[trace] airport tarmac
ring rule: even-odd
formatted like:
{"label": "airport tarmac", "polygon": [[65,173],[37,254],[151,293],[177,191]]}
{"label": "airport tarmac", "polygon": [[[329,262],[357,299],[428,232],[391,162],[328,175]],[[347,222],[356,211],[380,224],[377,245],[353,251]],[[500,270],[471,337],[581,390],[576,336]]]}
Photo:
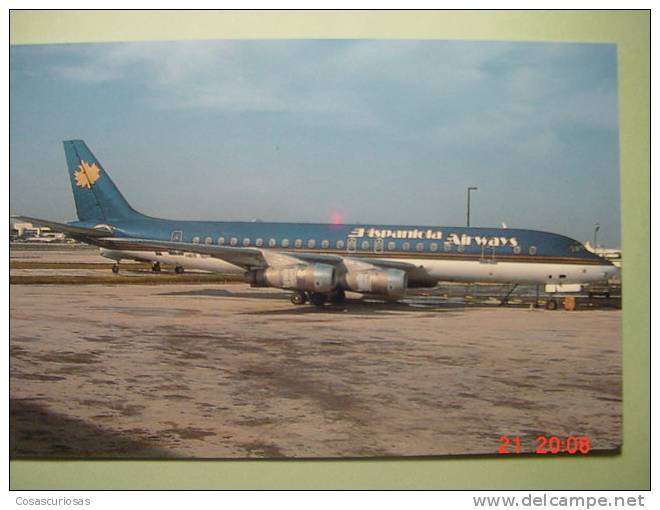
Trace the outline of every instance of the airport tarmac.
{"label": "airport tarmac", "polygon": [[242,283],[168,283],[159,285],[35,284],[10,286],[11,421],[10,448],[11,457],[239,458],[252,457],[370,457],[475,454],[497,454],[501,436],[521,437],[522,451],[534,450],[537,436],[588,436],[595,450],[613,450],[620,446],[622,434],[621,311],[616,309],[565,311],[531,310],[525,307],[465,306],[428,298],[397,303],[357,300],[318,309],[312,306],[292,306],[286,293],[275,289],[253,289]]}

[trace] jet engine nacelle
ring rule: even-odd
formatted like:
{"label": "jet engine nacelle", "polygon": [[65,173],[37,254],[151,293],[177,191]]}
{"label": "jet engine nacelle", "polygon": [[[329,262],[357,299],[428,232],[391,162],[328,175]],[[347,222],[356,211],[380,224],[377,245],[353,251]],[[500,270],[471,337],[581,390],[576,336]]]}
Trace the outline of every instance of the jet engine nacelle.
{"label": "jet engine nacelle", "polygon": [[362,271],[350,271],[344,274],[343,283],[347,289],[358,292],[384,295],[389,298],[399,298],[403,296],[407,288],[407,272],[396,269],[373,269]]}
{"label": "jet engine nacelle", "polygon": [[274,287],[288,289],[302,290],[322,293],[332,291],[335,286],[335,270],[334,266],[323,264],[297,264],[297,265],[278,267],[271,267],[264,269],[255,270],[248,273],[248,281],[252,287]]}

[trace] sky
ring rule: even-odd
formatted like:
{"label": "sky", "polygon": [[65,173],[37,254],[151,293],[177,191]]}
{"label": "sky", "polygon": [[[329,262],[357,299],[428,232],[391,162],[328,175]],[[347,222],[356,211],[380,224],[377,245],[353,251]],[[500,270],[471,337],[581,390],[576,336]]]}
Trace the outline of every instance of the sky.
{"label": "sky", "polygon": [[466,188],[473,185],[470,225],[537,229],[563,234],[582,241],[593,240],[595,223],[599,223],[598,244],[620,247],[619,155],[616,45],[602,44],[340,40],[287,40],[279,41],[205,41],[16,46],[10,48],[10,212],[64,222],[76,219],[61,141],[83,138],[133,207],[148,215],[179,219],[329,222],[338,218],[347,223],[464,226],[466,221]]}

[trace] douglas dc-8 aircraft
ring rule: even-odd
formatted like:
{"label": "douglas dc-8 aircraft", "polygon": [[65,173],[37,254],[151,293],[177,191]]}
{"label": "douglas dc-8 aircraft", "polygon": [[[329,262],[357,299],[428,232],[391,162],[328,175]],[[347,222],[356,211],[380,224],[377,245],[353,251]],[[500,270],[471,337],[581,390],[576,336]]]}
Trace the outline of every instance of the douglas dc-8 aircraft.
{"label": "douglas dc-8 aircraft", "polygon": [[619,271],[610,262],[586,250],[580,242],[561,235],[531,230],[488,228],[292,223],[182,221],[154,218],[141,214],[131,207],[115,185],[108,174],[82,140],[64,141],[64,146],[77,213],[78,221],[65,224],[27,217],[21,219],[62,232],[76,239],[100,247],[103,255],[112,259],[133,258],[222,272],[242,272],[252,286],[275,287],[292,291],[291,301],[295,304],[312,303],[320,307],[327,301],[342,301],[347,290],[395,300],[403,296],[409,287],[434,287],[440,281],[546,284],[580,284],[605,280]]}

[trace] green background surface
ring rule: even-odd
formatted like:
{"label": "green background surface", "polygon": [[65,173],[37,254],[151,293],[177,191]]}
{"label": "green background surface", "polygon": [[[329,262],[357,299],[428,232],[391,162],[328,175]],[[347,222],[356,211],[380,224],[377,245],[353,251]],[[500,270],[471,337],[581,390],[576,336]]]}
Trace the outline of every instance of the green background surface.
{"label": "green background surface", "polygon": [[10,19],[10,44],[155,40],[335,38],[503,40],[614,43],[618,46],[619,107],[622,219],[622,248],[625,254],[625,283],[623,295],[624,379],[624,439],[621,455],[581,457],[469,458],[342,460],[114,461],[39,461],[15,460],[10,462],[10,488],[15,489],[42,489],[307,488],[586,489],[649,489],[650,483],[650,13],[646,11],[214,11],[12,11]]}

